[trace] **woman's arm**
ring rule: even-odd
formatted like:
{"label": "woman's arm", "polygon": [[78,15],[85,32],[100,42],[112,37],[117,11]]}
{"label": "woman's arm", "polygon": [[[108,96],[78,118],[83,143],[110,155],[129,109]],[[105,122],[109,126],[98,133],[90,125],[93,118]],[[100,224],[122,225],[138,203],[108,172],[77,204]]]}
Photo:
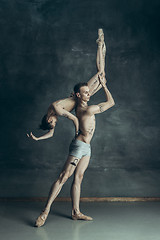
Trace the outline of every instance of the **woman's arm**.
{"label": "woman's arm", "polygon": [[75,126],[75,134],[77,137],[79,130],[79,122],[77,117],[71,113],[65,110],[64,109],[61,116],[63,116],[73,121],[73,122]]}
{"label": "woman's arm", "polygon": [[34,136],[32,132],[29,134],[27,132],[27,136],[31,138],[36,141],[47,139],[52,137],[54,133],[54,129],[50,129],[52,130],[49,130],[49,132],[45,134],[40,137],[38,137]]}
{"label": "woman's arm", "polygon": [[54,104],[53,107],[54,105],[54,109],[57,115],[66,117],[67,118],[73,121],[73,122],[75,126],[75,131],[76,135],[78,135],[79,129],[79,122],[77,117],[73,114],[66,110],[59,104]]}

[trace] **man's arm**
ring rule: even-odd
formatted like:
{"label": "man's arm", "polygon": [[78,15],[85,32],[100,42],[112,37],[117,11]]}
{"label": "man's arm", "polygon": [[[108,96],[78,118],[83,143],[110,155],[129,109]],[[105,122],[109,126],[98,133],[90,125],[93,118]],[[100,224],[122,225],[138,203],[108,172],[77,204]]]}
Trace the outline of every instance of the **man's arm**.
{"label": "man's arm", "polygon": [[97,105],[93,105],[89,107],[87,112],[92,115],[93,114],[98,114],[103,112],[115,105],[114,99],[113,98],[105,83],[105,81],[102,75],[101,77],[99,74],[99,80],[105,93],[106,98],[106,102],[103,102]]}
{"label": "man's arm", "polygon": [[29,134],[26,135],[36,141],[47,139],[52,137],[54,133],[54,129],[50,129],[52,130],[49,130],[49,132],[40,137],[38,137],[34,136],[32,132]]}

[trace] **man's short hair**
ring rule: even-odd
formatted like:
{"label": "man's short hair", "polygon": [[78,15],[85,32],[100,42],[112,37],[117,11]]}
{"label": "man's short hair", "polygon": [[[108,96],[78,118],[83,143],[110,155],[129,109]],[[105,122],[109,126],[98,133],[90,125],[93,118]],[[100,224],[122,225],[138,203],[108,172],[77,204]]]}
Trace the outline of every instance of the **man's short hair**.
{"label": "man's short hair", "polygon": [[89,85],[85,82],[81,83],[79,83],[74,86],[74,92],[75,94],[80,92],[80,88],[84,86],[88,86]]}
{"label": "man's short hair", "polygon": [[53,128],[49,122],[48,121],[47,115],[48,114],[44,115],[41,121],[41,124],[39,126],[40,129],[45,130],[49,130]]}

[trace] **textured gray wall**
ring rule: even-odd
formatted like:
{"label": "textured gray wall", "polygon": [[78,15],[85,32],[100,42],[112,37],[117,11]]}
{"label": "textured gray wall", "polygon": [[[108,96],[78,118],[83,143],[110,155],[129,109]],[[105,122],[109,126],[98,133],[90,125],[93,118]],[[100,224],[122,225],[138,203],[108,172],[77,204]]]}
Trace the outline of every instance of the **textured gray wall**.
{"label": "textured gray wall", "polygon": [[[104,196],[154,196],[160,197],[159,189],[160,177],[160,160],[159,141],[160,135],[159,124],[159,95],[160,85],[159,78],[160,54],[159,13],[160,2],[155,0],[151,1],[143,0],[99,0],[19,0],[0,0],[0,81],[1,125],[0,177],[0,197],[17,197],[46,196],[52,183],[58,175],[67,156],[69,144],[74,134],[74,128],[71,122],[60,117],[54,137],[48,140],[36,142],[32,141],[25,136],[25,132],[32,131],[37,135],[42,135],[43,131],[37,130],[40,120],[51,102],[68,96],[76,82],[87,81],[96,73],[96,47],[97,29],[101,26],[104,30],[107,47],[107,69],[108,85],[115,100],[116,104],[113,108],[97,116],[97,126],[92,143],[92,158],[84,179],[82,189],[82,196]],[[102,90],[92,98],[91,103],[99,103],[105,99]],[[72,179],[70,179],[64,187],[60,196],[69,196],[69,189]]]}

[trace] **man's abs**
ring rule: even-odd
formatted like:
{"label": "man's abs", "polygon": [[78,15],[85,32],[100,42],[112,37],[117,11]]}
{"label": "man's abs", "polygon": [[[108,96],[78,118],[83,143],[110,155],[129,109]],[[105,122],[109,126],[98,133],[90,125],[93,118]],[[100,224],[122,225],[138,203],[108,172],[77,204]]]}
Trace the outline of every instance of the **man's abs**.
{"label": "man's abs", "polygon": [[84,142],[88,144],[90,144],[90,142],[93,136],[95,130],[95,126],[93,126],[91,127],[86,130],[82,130],[82,132],[80,129],[80,132],[78,136],[77,135],[77,139]]}
{"label": "man's abs", "polygon": [[79,140],[89,144],[93,136],[95,129],[95,117],[94,115],[90,115],[86,112],[88,111],[79,111],[78,114],[76,114],[79,120],[79,123],[80,133],[77,138]]}
{"label": "man's abs", "polygon": [[86,143],[89,144],[90,144],[90,142],[92,138],[93,137],[90,138],[89,136],[85,136],[81,134],[80,133],[76,139]]}

